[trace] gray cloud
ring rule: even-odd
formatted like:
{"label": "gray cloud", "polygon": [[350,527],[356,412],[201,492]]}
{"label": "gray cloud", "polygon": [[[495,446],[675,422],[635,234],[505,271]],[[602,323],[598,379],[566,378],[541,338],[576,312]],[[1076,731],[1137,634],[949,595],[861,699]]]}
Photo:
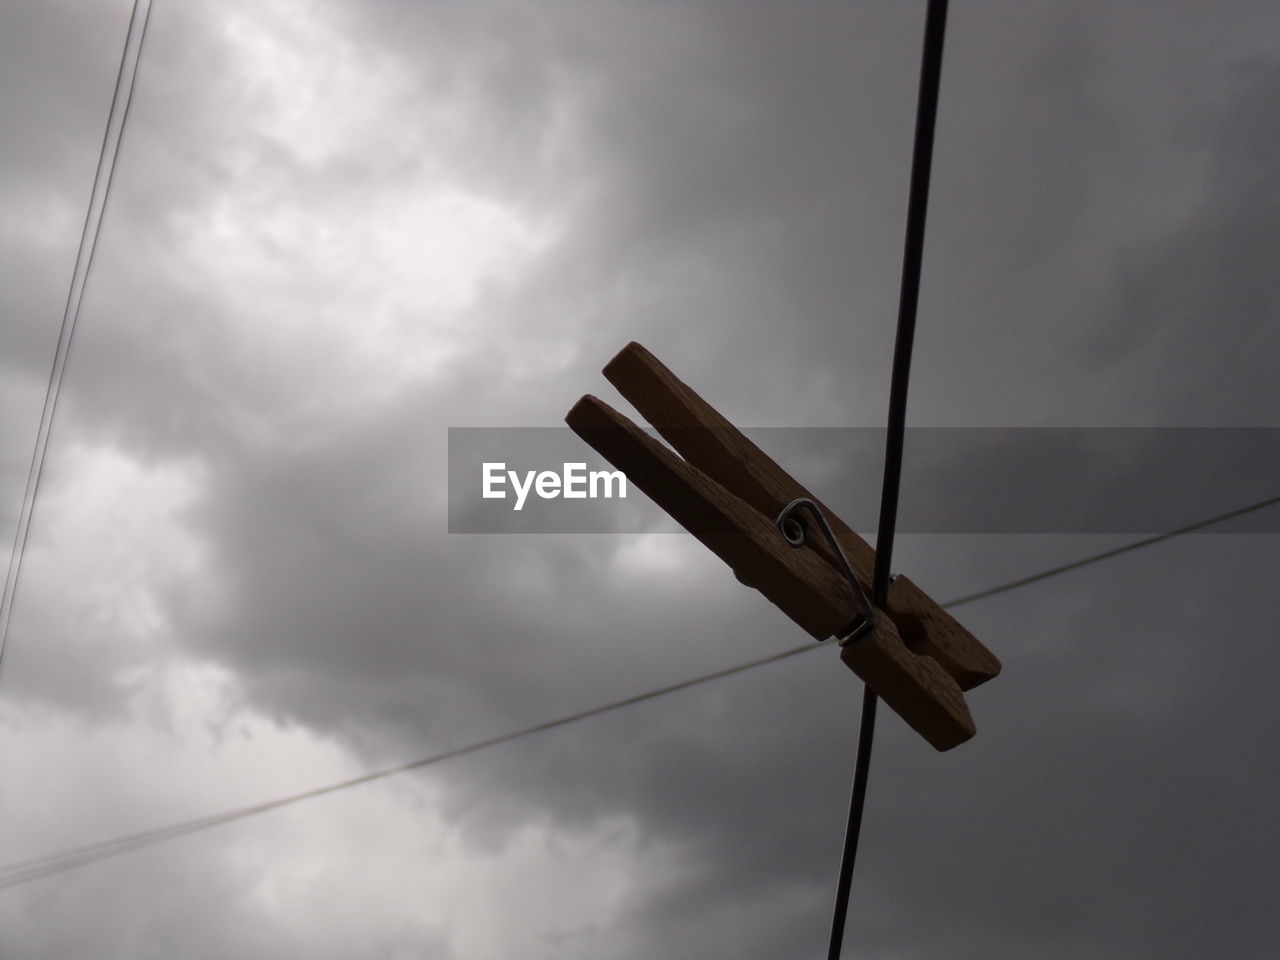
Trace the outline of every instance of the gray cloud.
{"label": "gray cloud", "polygon": [[[367,766],[421,756],[803,642],[786,621],[687,538],[448,536],[443,493],[447,426],[554,425],[583,391],[611,395],[598,369],[629,338],[643,341],[740,424],[879,425],[884,414],[921,10],[890,5],[563,4],[320,4],[305,16],[287,5],[159,7],[85,322],[70,371],[31,573],[0,692],[20,709],[121,725],[147,693],[156,661],[212,663],[227,671],[242,706],[290,731],[335,742]],[[1274,425],[1274,209],[1265,178],[1274,149],[1274,13],[1260,6],[1165,11],[1017,4],[953,9],[912,414],[922,426]],[[965,610],[962,617],[1007,663],[1004,676],[970,694],[980,736],[942,757],[883,712],[850,932],[850,952],[912,956],[1201,956],[1206,929],[1221,952],[1258,957],[1277,932],[1262,899],[1277,854],[1266,830],[1276,786],[1265,767],[1272,654],[1264,613],[1276,562],[1274,537],[1189,538]],[[613,916],[547,928],[527,955],[772,957],[818,953],[825,937],[852,756],[859,685],[827,650],[473,757],[409,781],[470,856],[494,858],[493,891],[531,828],[570,844],[625,822],[636,830],[635,868]],[[54,215],[83,202],[122,10],[25,5],[4,13],[6,149],[0,191],[26,205],[3,240],[3,518],[13,517],[76,224]],[[288,854],[265,866],[245,852],[272,843],[263,833],[202,839],[208,870],[191,868],[179,846],[5,894],[4,955],[171,953],[186,942],[209,956],[314,955],[317,945],[244,891],[309,891]],[[905,538],[897,565],[942,598],[1092,551],[1097,539]],[[323,947],[428,958],[484,955],[458,928],[384,930],[385,913]],[[332,870],[360,862],[335,831]],[[77,754],[61,740],[45,764],[62,770]],[[293,748],[257,735],[283,766]],[[287,790],[265,777],[248,795]]]}

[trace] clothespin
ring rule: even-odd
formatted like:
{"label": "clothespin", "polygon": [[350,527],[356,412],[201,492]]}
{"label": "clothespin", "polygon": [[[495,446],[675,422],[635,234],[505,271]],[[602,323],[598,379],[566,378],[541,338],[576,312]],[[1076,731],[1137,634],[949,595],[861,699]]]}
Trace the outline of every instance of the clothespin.
{"label": "clothespin", "polygon": [[[893,579],[884,611],[865,604],[874,565],[874,549],[639,343],[631,342],[604,367],[605,376],[675,450],[668,448],[598,398],[586,394],[565,418],[574,431],[733,569],[739,580],[761,592],[814,639],[842,638],[841,660],[937,750],[948,750],[973,736],[975,729],[962,692],[999,674],[1001,663],[983,644],[905,576]],[[835,550],[822,536],[808,536],[802,549],[794,549],[775,522],[786,506],[801,498],[811,500],[822,513],[863,590],[857,590],[848,580]]]}

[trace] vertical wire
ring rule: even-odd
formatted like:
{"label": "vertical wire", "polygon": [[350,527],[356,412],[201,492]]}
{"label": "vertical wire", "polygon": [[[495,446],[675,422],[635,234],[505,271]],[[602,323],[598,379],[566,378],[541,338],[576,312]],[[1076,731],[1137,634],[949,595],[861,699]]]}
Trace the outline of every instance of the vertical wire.
{"label": "vertical wire", "polygon": [[[948,0],[930,0],[927,11],[913,150],[900,299],[891,378],[884,475],[873,579],[872,602],[882,609],[887,602],[902,466],[908,385],[921,278],[925,226]],[[853,874],[865,803],[878,697],[869,687],[864,687],[854,777],[828,951],[828,960],[839,960],[842,949]]]}

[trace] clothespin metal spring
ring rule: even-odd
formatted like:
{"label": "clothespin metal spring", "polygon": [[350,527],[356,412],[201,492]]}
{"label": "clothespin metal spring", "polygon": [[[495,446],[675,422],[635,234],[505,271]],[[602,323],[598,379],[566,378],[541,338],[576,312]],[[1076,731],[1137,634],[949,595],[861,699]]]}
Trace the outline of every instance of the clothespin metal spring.
{"label": "clothespin metal spring", "polygon": [[874,610],[863,585],[854,572],[842,547],[821,509],[811,498],[799,497],[787,504],[779,514],[775,522],[787,543],[794,548],[800,548],[806,544],[806,532],[804,524],[793,515],[802,509],[807,509],[810,513],[838,558],[844,575],[852,588],[863,614],[862,620],[838,640],[839,646],[844,647],[852,643],[870,631],[874,625]]}

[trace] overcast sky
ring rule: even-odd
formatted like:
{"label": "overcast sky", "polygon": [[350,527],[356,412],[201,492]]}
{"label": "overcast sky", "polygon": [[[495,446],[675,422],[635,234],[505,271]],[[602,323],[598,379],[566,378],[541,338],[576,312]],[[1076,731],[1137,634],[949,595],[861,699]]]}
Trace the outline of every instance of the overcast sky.
{"label": "overcast sky", "polygon": [[[824,0],[426,0],[157,0],[110,207],[66,379],[0,681],[0,866],[338,781],[794,646],[806,636],[686,535],[449,535],[445,486],[448,427],[554,426],[585,391],[623,407],[599,369],[629,339],[643,342],[738,424],[757,426],[880,426],[885,418],[924,3]],[[860,685],[828,649],[444,764],[0,891],[0,957],[478,960],[819,957],[824,951],[849,785]],[[1280,427],[1280,191],[1280,8],[1268,3],[956,1],[949,20],[909,421],[929,427]],[[1274,608],[1280,536],[1198,533],[956,611],[1006,664],[1002,676],[969,694],[977,738],[943,755],[883,711],[850,917],[850,958],[1273,958],[1279,938]],[[0,11],[0,530],[13,531],[130,7],[126,0],[7,0]],[[1125,542],[1127,537],[1031,534],[902,536],[894,566],[942,600]],[[1244,505],[1209,493],[1188,506],[1188,521]],[[839,466],[801,479],[839,503]],[[1019,499],[1018,477],[994,472],[987,481]]]}

